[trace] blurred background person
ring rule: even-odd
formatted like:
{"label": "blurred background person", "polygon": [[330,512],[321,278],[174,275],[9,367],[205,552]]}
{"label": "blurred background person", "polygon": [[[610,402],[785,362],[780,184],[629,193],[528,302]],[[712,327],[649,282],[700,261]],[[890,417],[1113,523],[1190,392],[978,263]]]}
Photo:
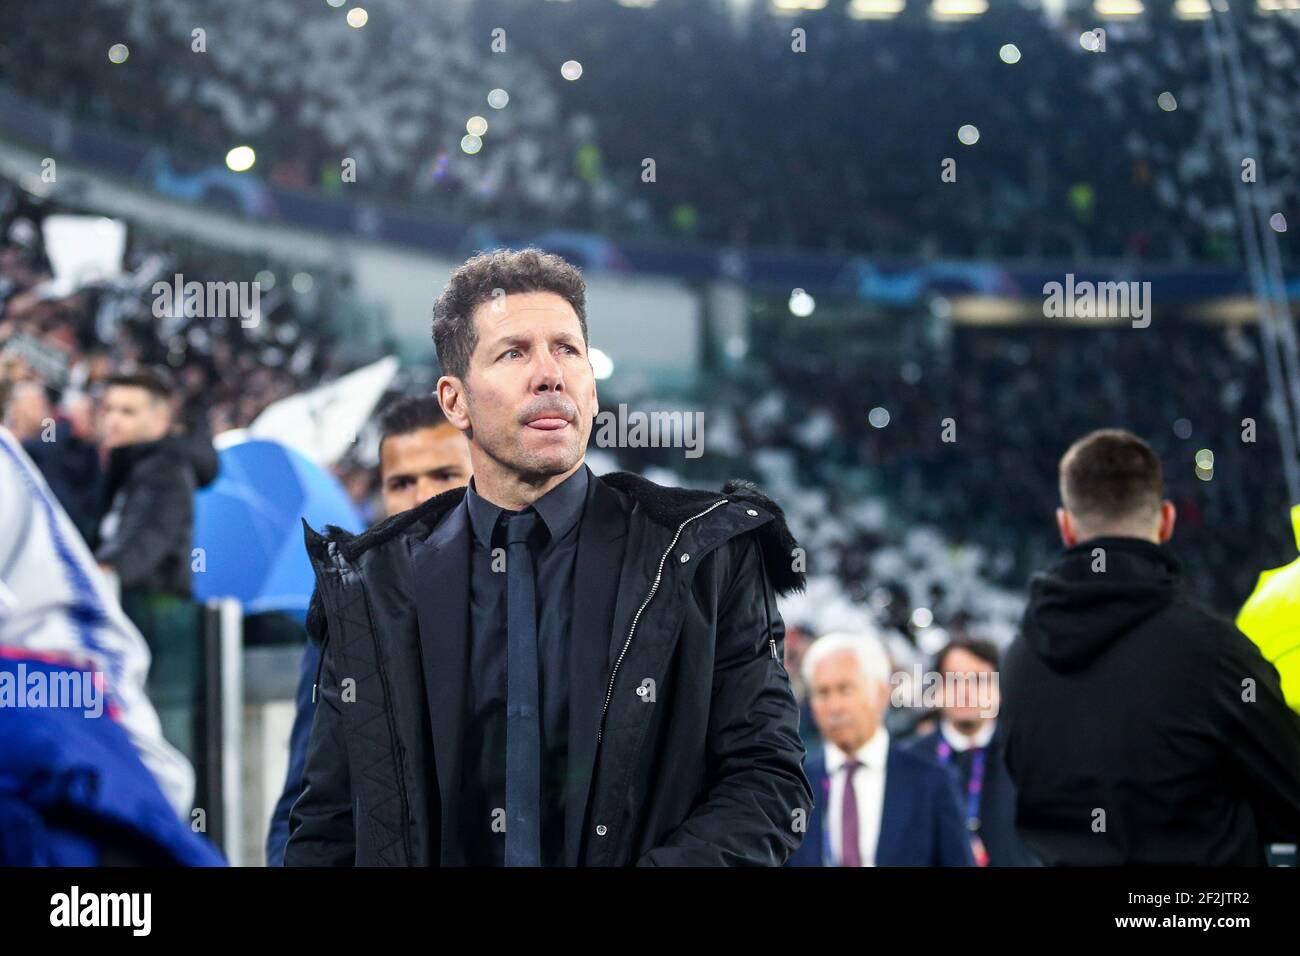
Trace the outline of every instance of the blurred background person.
{"label": "blurred background person", "polygon": [[790,677],[791,687],[800,708],[800,734],[807,752],[811,753],[820,748],[821,743],[816,724],[812,715],[810,697],[802,675],[802,659],[813,640],[813,635],[798,625],[787,625],[783,654],[785,668]]}
{"label": "blurred background person", "polygon": [[24,444],[39,439],[45,424],[51,420],[51,405],[44,385],[35,379],[27,378],[12,383],[9,402],[3,423],[15,438]]}
{"label": "blurred background person", "polygon": [[467,484],[472,473],[468,442],[464,434],[447,421],[433,395],[400,398],[384,409],[379,418],[380,436],[379,450],[381,487],[384,516],[391,516],[410,509],[444,491]]}
{"label": "blurred background person", "polygon": [[147,685],[169,739],[193,760],[201,752],[195,737],[197,709],[202,691],[203,653],[191,591],[191,570],[195,491],[216,479],[218,458],[206,434],[173,434],[172,390],[169,382],[156,372],[143,370],[109,377],[102,402],[100,425],[106,461],[102,501],[105,510],[99,525],[95,553],[101,567],[114,575],[120,586],[122,607],[147,640],[154,659]]}
{"label": "blurred background person", "polygon": [[803,655],[803,677],[810,696],[813,715],[825,744],[820,754],[810,754],[804,765],[817,802],[810,811],[804,840],[786,865],[793,866],[974,866],[971,845],[952,779],[940,764],[893,741],[882,723],[889,704],[892,665],[880,641],[870,634],[832,633],[816,639]]}
{"label": "blurred background person", "polygon": [[947,767],[953,773],[959,792],[977,866],[1027,866],[1037,864],[1015,831],[1015,789],[1005,766],[1002,738],[996,733],[999,697],[997,680],[998,654],[996,646],[985,640],[961,638],[949,642],[934,658],[932,673],[943,678],[945,696],[937,729],[911,742],[917,751]]}
{"label": "blurred background person", "polygon": [[[85,392],[65,391],[58,406],[50,406],[40,430],[23,439],[23,447],[40,470],[50,488],[86,542],[94,540],[101,507],[102,479],[101,458],[96,438],[93,401]],[[40,391],[44,397],[45,389],[41,386]]]}
{"label": "blurred background person", "polygon": [[[406,511],[445,491],[466,485],[473,472],[466,435],[447,421],[434,395],[422,395],[398,398],[379,414],[379,478],[385,518]],[[314,694],[321,649],[312,641],[307,640],[297,690],[297,709],[290,740],[290,760],[284,788],[272,815],[266,846],[267,866],[282,866],[288,837],[289,815],[293,804],[302,791],[302,780],[315,705]]]}
{"label": "blurred background person", "polygon": [[1002,720],[1005,729],[1007,762],[1018,789],[1017,825],[1022,838],[1046,865],[1262,865],[1270,842],[1294,843],[1300,836],[1300,717],[1285,704],[1276,670],[1232,623],[1201,608],[1186,590],[1178,561],[1168,546],[1177,513],[1165,497],[1161,462],[1146,441],[1122,429],[1102,429],[1076,440],[1060,459],[1057,527],[1065,550],[1051,567],[1035,575],[1021,633],[1005,655]]}

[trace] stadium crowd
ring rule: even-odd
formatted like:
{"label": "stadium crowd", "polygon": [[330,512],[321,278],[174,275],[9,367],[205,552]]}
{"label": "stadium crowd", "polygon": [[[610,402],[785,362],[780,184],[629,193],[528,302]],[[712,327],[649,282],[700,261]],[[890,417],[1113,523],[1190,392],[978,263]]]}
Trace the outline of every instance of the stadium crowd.
{"label": "stadium crowd", "polygon": [[[61,30],[73,0],[21,0],[0,43],[0,66],[18,90],[62,111],[130,131],[216,166],[237,143],[256,147],[259,174],[280,185],[413,204],[446,217],[762,248],[845,250],[872,254],[1059,258],[1088,256],[1225,261],[1238,254],[1230,172],[1220,161],[1224,118],[1216,106],[1202,25],[1155,6],[1135,22],[1107,22],[1105,51],[1089,52],[1079,38],[1097,25],[1082,11],[1058,17],[999,4],[967,23],[936,25],[911,6],[895,20],[862,22],[830,10],[792,21],[758,2],[739,16],[725,3],[667,0],[648,10],[593,4],[479,2],[415,9],[400,0],[370,2],[366,27],[350,29],[342,11],[321,3],[301,16],[291,7],[239,0],[215,8],[195,0],[137,4],[90,0],[116,33]],[[1286,183],[1295,181],[1295,64],[1300,38],[1294,19],[1264,15],[1248,4],[1233,8],[1260,134],[1255,157],[1282,212]],[[459,147],[469,117],[487,118],[482,150],[469,156]],[[128,44],[129,59],[113,65],[105,53],[114,40]],[[569,59],[582,63],[583,77],[567,83],[559,69]],[[504,108],[487,105],[492,89],[514,94]],[[969,123],[979,140],[963,146],[957,131]],[[356,160],[355,183],[342,177],[343,159]],[[956,159],[956,180],[940,179],[947,158]],[[795,52],[794,28],[805,29],[804,52]],[[205,30],[203,52],[194,49],[197,28]]]}

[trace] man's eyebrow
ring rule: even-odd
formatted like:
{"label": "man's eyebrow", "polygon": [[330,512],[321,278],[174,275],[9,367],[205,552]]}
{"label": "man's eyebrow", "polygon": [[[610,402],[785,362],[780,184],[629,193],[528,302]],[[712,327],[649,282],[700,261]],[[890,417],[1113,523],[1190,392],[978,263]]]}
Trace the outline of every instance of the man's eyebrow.
{"label": "man's eyebrow", "polygon": [[491,343],[490,348],[494,351],[508,346],[515,347],[529,345],[529,339],[516,333],[512,333],[490,341]]}

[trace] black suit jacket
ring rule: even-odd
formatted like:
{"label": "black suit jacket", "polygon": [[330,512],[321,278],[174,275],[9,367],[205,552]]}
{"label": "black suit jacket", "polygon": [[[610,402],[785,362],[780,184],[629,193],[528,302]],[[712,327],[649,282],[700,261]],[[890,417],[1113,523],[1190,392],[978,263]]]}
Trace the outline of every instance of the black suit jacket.
{"label": "black suit jacket", "polygon": [[[601,707],[616,589],[627,533],[627,516],[621,500],[594,477],[588,484],[587,498],[574,569],[573,616],[570,631],[569,781],[578,781],[566,795],[565,858],[568,865],[576,865],[581,838],[581,811],[586,801],[594,759],[596,731]],[[462,755],[461,748],[470,643],[469,578],[472,533],[466,504],[463,498],[425,540],[409,539],[413,578],[428,585],[415,588],[421,645],[427,684],[429,713],[436,763],[448,771],[439,774],[441,807],[447,820],[459,821],[458,788],[450,783],[460,779]],[[451,864],[464,862],[459,825],[447,828],[442,858]]]}

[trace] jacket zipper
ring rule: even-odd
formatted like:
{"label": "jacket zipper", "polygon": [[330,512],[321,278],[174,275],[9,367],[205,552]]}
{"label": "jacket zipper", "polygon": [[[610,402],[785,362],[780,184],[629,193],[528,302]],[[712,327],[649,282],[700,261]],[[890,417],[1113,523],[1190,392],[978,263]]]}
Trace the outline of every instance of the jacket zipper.
{"label": "jacket zipper", "polygon": [[648,594],[634,616],[627,639],[612,669],[603,706],[597,741],[598,747],[603,738],[603,729],[607,712],[611,699],[617,672],[631,644],[639,619],[659,588],[665,563],[678,541],[683,530],[687,524],[707,514],[724,504],[728,503],[728,498],[714,503],[704,511],[685,520],[680,524],[670,544],[661,557],[657,572]]}

